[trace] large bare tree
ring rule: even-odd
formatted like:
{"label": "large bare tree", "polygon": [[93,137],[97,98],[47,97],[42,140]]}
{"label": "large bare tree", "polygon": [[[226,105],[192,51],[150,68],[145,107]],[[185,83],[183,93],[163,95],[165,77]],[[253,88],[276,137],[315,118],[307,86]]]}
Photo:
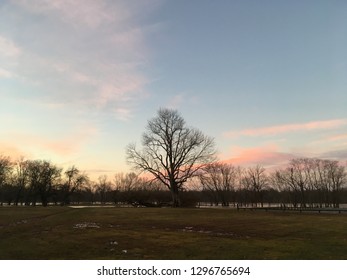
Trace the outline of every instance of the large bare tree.
{"label": "large bare tree", "polygon": [[142,150],[137,150],[135,144],[130,144],[127,148],[127,161],[137,169],[150,173],[158,180],[165,184],[171,192],[173,205],[175,207],[180,206],[179,191],[183,188],[183,184],[190,178],[191,178],[202,168],[207,164],[215,160],[215,147],[213,138],[205,136],[200,130],[193,128],[187,126],[185,121],[181,115],[175,110],[167,109],[160,109],[157,116],[150,120],[142,137]]}

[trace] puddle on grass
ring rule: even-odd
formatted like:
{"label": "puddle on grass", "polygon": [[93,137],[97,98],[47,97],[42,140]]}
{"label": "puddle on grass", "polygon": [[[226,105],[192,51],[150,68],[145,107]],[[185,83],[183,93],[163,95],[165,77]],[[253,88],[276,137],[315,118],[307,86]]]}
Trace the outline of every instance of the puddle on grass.
{"label": "puddle on grass", "polygon": [[235,238],[245,238],[247,239],[251,237],[247,236],[242,236],[234,233],[228,232],[215,232],[210,230],[198,229],[194,229],[193,227],[189,226],[186,227],[180,230],[184,232],[194,233],[197,233],[213,235],[218,236],[227,236]]}
{"label": "puddle on grass", "polygon": [[[6,226],[16,226],[24,224],[27,224],[28,222],[29,221],[24,219],[22,220],[18,220],[20,221],[13,222]],[[5,224],[4,226],[0,226],[0,228],[3,227],[5,227]]]}
{"label": "puddle on grass", "polygon": [[75,229],[79,229],[94,228],[100,228],[100,227],[97,223],[91,222],[82,222],[84,223],[79,223],[74,225],[73,228]]}

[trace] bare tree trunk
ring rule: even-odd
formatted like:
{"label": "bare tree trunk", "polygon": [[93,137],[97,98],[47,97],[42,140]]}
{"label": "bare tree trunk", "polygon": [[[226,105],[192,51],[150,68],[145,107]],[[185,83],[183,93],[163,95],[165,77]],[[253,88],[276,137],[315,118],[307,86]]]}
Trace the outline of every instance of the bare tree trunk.
{"label": "bare tree trunk", "polygon": [[171,187],[171,191],[172,199],[173,207],[180,207],[181,203],[180,204],[179,194],[179,190],[176,185],[175,187]]}

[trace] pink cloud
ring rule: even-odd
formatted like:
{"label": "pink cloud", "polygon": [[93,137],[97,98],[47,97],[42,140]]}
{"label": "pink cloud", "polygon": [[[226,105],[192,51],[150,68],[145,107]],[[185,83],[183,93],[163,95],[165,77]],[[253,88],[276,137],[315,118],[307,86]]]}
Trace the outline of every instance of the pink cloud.
{"label": "pink cloud", "polygon": [[289,160],[295,157],[295,155],[287,153],[281,152],[278,149],[276,145],[271,145],[267,146],[250,148],[234,147],[231,150],[234,156],[226,158],[222,161],[226,162],[231,163],[235,165],[247,166],[251,165],[260,164],[266,166],[273,166],[286,164]]}
{"label": "pink cloud", "polygon": [[44,139],[38,142],[41,146],[59,155],[69,155],[73,154],[77,152],[92,138],[96,135],[96,129],[91,127],[76,131],[74,134],[67,136],[58,140]]}
{"label": "pink cloud", "polygon": [[96,133],[96,129],[92,128],[84,128],[76,131],[76,132],[66,136],[62,136],[58,138],[54,138],[41,135],[41,136],[31,134],[21,133],[13,133],[8,135],[8,139],[1,144],[0,154],[4,154],[12,157],[25,156],[30,156],[31,154],[44,153],[50,154],[58,156],[70,156],[80,151],[84,145],[86,145],[90,140]]}
{"label": "pink cloud", "polygon": [[31,155],[20,148],[16,145],[15,144],[2,141],[1,143],[0,141],[0,155],[8,156],[9,157],[13,160],[19,159],[21,157],[30,157]]}
{"label": "pink cloud", "polygon": [[252,137],[259,136],[275,135],[293,132],[320,130],[332,129],[341,127],[347,125],[347,119],[334,119],[336,120],[320,121],[316,121],[304,123],[287,124],[283,125],[264,127],[248,129],[237,131],[232,131],[224,133],[224,136],[231,138],[241,136],[248,136]]}

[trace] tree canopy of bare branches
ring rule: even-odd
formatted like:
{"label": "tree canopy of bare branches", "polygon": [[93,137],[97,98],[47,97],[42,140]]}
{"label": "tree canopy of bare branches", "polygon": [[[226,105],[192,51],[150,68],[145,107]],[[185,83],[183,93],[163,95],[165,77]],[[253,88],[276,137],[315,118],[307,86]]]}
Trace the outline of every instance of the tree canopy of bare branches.
{"label": "tree canopy of bare branches", "polygon": [[9,178],[10,176],[11,171],[13,164],[10,159],[11,158],[0,155],[0,186],[4,185]]}
{"label": "tree canopy of bare branches", "polygon": [[218,162],[214,162],[206,166],[199,175],[199,180],[202,187],[204,191],[207,191],[212,194],[216,205],[221,201],[222,206],[228,206],[231,199],[231,193],[235,190],[238,183],[239,176],[239,172],[238,168],[230,164]]}
{"label": "tree canopy of bare branches", "polygon": [[62,204],[66,205],[70,203],[69,198],[72,194],[84,186],[88,183],[89,179],[87,175],[82,173],[79,169],[74,166],[73,166],[69,168],[64,172],[65,177],[65,181],[64,182],[60,187],[60,189],[63,195],[63,200]]}
{"label": "tree canopy of bare branches", "polygon": [[177,208],[180,204],[179,195],[179,191],[187,180],[192,177],[202,168],[207,164],[215,160],[215,147],[213,139],[204,135],[200,130],[188,127],[183,118],[176,110],[166,109],[160,109],[157,116],[150,120],[142,137],[142,149],[138,150],[135,144],[130,144],[127,148],[127,160],[135,168],[152,174],[154,178],[166,185],[171,192],[173,201],[173,206]]}
{"label": "tree canopy of bare branches", "polygon": [[[347,176],[344,167],[340,165],[338,161],[330,160],[325,160],[313,158],[299,158],[297,159],[292,159],[286,169],[276,171],[275,176],[275,180],[282,190],[288,190],[292,195],[292,200],[295,207],[298,203],[302,208],[317,202],[320,205],[339,207],[339,193],[346,181]],[[312,194],[315,193],[315,196],[308,196],[308,194]]]}
{"label": "tree canopy of bare branches", "polygon": [[268,187],[268,183],[269,181],[266,172],[265,168],[260,165],[255,165],[257,166],[247,168],[243,177],[242,182],[245,188],[246,189],[251,190],[254,196],[252,204],[253,203],[257,204],[257,202],[260,202],[263,207],[263,203],[262,192]]}

